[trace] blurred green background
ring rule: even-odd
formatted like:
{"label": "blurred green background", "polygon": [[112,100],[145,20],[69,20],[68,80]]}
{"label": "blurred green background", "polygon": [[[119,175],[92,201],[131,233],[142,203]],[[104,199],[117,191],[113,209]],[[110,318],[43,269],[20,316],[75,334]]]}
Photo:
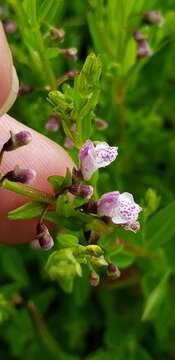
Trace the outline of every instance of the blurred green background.
{"label": "blurred green background", "polygon": [[[72,68],[80,70],[87,55],[92,51],[101,56],[103,67],[100,91],[100,99],[96,111],[96,116],[108,121],[108,128],[100,131],[95,125],[92,138],[96,140],[105,140],[111,144],[119,146],[119,156],[116,162],[107,169],[101,171],[102,180],[98,186],[99,193],[116,190],[132,192],[137,201],[142,204],[145,210],[142,219],[142,232],[136,235],[128,232],[119,234],[128,244],[128,249],[121,254],[114,254],[114,261],[122,271],[121,277],[116,282],[104,277],[99,287],[92,289],[88,283],[87,276],[80,280],[76,280],[73,294],[65,295],[56,283],[51,283],[45,277],[42,270],[48,256],[47,254],[33,251],[26,245],[16,247],[0,246],[0,359],[36,359],[40,356],[44,359],[129,360],[175,360],[175,314],[174,310],[175,294],[175,204],[174,200],[175,188],[175,71],[174,67],[175,51],[175,0],[96,0],[32,1],[8,0],[0,2],[0,11],[2,20],[5,25],[10,21],[16,22],[16,31],[7,33],[20,83],[32,85],[32,91],[24,96],[19,96],[10,113],[15,118],[63,145],[65,140],[61,129],[54,133],[48,131],[45,127],[52,110],[46,99],[52,76],[48,77],[50,67],[57,79]],[[150,58],[137,61],[136,56],[136,44],[131,34],[137,29],[145,34],[154,54]],[[37,65],[35,54],[38,45],[32,20],[35,16],[33,9],[36,5],[38,20],[43,38],[43,53],[48,65],[48,76],[43,63]],[[164,18],[164,25],[160,28],[156,26],[145,26],[142,15],[149,10],[160,10]],[[65,39],[63,44],[55,43],[48,35],[50,25],[65,29]],[[57,47],[63,48],[74,47],[78,49],[78,59],[69,61],[64,55],[58,54]],[[28,19],[26,23],[19,13],[19,8],[27,12]],[[74,157],[74,148],[69,151]]]}

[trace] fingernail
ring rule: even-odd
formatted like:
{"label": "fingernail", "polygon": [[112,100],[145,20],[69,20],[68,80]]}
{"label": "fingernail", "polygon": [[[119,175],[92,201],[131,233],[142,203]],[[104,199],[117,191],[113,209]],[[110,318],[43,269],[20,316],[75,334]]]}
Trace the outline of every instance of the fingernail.
{"label": "fingernail", "polygon": [[19,82],[15,67],[13,65],[12,78],[12,86],[9,94],[7,99],[3,105],[0,110],[0,116],[1,116],[6,113],[7,113],[10,108],[11,108],[15,101],[17,97],[19,89]]}

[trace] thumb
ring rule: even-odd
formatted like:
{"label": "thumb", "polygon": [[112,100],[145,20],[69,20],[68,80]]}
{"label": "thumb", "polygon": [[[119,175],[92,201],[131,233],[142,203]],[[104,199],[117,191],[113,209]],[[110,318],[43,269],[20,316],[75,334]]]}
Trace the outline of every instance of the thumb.
{"label": "thumb", "polygon": [[[5,153],[1,167],[2,174],[14,168],[14,166],[18,164],[22,168],[33,168],[37,173],[37,177],[33,184],[34,187],[43,191],[52,193],[52,189],[47,180],[48,176],[53,175],[65,175],[67,167],[72,168],[72,162],[70,158],[63,148],[44,136],[18,122],[14,119],[7,115],[0,118],[0,146],[2,147],[9,137],[9,131],[11,130],[15,133],[19,132],[19,131],[28,129],[31,133],[33,138],[32,142],[25,147],[23,147],[11,152]],[[0,243],[18,243],[27,242],[33,240],[35,234],[36,220],[20,221],[12,221],[7,219],[8,210],[9,211],[25,203],[29,199],[26,199],[20,195],[0,188],[0,200],[1,198],[0,207]]]}
{"label": "thumb", "polygon": [[7,112],[14,102],[18,93],[19,85],[17,76],[16,71],[13,65],[12,56],[3,29],[1,22],[0,24],[0,116]]}

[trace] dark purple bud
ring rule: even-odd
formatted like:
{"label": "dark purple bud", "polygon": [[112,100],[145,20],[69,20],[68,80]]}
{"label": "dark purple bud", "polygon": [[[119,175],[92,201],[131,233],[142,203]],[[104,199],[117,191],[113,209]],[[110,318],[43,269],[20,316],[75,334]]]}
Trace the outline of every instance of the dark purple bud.
{"label": "dark purple bud", "polygon": [[111,263],[109,263],[107,268],[107,272],[109,276],[119,277],[120,276],[120,272],[117,266]]}
{"label": "dark purple bud", "polygon": [[93,193],[93,187],[91,185],[77,184],[73,184],[69,189],[70,192],[75,195],[78,196],[89,199],[92,197]]}
{"label": "dark purple bud", "polygon": [[16,32],[17,27],[15,22],[12,20],[8,20],[4,25],[5,32],[8,33],[12,33]]}
{"label": "dark purple bud", "polygon": [[20,131],[20,132],[15,134],[12,132],[10,132],[11,135],[9,139],[3,146],[2,152],[3,151],[11,151],[16,149],[22,146],[26,145],[31,142],[32,138],[32,136],[30,132],[25,130],[24,131]]}
{"label": "dark purple bud", "polygon": [[29,84],[20,84],[18,94],[20,96],[26,95],[32,92],[33,91],[33,87]]}
{"label": "dark purple bud", "polygon": [[70,140],[70,138],[66,136],[65,138],[64,145],[67,149],[72,149],[74,147],[74,143],[73,142],[71,138]]}
{"label": "dark purple bud", "polygon": [[90,233],[89,240],[88,239],[89,244],[97,244],[98,241],[100,237],[100,235],[96,233],[96,232],[92,230]]}
{"label": "dark purple bud", "polygon": [[160,27],[164,24],[164,19],[162,15],[159,11],[148,11],[143,14],[143,21],[147,24],[156,25]]}
{"label": "dark purple bud", "polygon": [[68,78],[73,78],[77,76],[79,72],[75,69],[72,69],[68,71],[67,74]]}
{"label": "dark purple bud", "polygon": [[36,177],[36,171],[32,169],[22,169],[18,167],[20,166],[16,166],[14,170],[10,171],[6,174],[4,175],[3,179],[7,179],[14,182],[18,182],[26,184],[32,184]]}
{"label": "dark purple bud", "polygon": [[75,182],[78,181],[82,180],[82,175],[81,170],[78,170],[74,167],[73,166],[72,173],[72,177]]}
{"label": "dark purple bud", "polygon": [[63,48],[65,49],[60,49],[60,52],[64,54],[69,60],[77,60],[77,49],[75,48]]}
{"label": "dark purple bud", "polygon": [[94,271],[90,271],[89,274],[89,282],[91,286],[95,287],[99,285],[100,279],[99,275]]}
{"label": "dark purple bud", "polygon": [[36,237],[33,241],[32,243],[33,247],[37,248],[39,247],[44,250],[49,250],[53,247],[54,243],[53,238],[51,236],[47,227],[44,223],[40,223],[37,225],[36,232]]}
{"label": "dark purple bud", "polygon": [[92,200],[91,199],[88,203],[83,205],[82,207],[86,212],[91,213],[97,214],[97,202]]}
{"label": "dark purple bud", "polygon": [[59,126],[59,119],[57,115],[58,114],[53,113],[53,115],[52,113],[47,123],[46,124],[45,128],[49,131],[52,132],[57,132],[59,128],[60,124]]}
{"label": "dark purple bud", "polygon": [[[74,143],[72,139],[67,136],[66,135],[64,144],[66,148],[70,149],[74,147]],[[73,123],[72,124],[70,128],[71,132],[74,133],[76,132],[76,124],[75,122]]]}
{"label": "dark purple bud", "polygon": [[133,31],[133,36],[137,43],[138,42],[139,42],[146,39],[146,37],[139,31],[135,31],[134,33]]}
{"label": "dark purple bud", "polygon": [[137,54],[137,58],[140,59],[150,57],[153,53],[147,41],[148,40],[141,40],[143,41],[139,41],[138,45]]}
{"label": "dark purple bud", "polygon": [[109,125],[107,121],[104,120],[99,118],[95,118],[95,123],[98,129],[100,130],[104,130],[109,127],[107,126]]}
{"label": "dark purple bud", "polygon": [[137,58],[139,59],[146,58],[151,56],[153,52],[152,51],[145,36],[140,32],[139,31],[135,31],[133,34],[133,36],[138,45],[137,52]]}
{"label": "dark purple bud", "polygon": [[55,41],[60,42],[58,43],[62,43],[64,41],[65,33],[64,29],[59,28],[51,27],[49,30],[51,38]]}

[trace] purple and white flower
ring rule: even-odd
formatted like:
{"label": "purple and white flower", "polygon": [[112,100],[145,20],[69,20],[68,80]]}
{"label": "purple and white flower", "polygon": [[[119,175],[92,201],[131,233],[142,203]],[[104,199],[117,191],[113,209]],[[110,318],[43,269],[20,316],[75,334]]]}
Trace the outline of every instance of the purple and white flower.
{"label": "purple and white flower", "polygon": [[32,136],[30,132],[26,130],[24,130],[14,134],[11,130],[10,133],[10,137],[7,142],[3,145],[2,151],[11,151],[15,150],[20,147],[29,144],[32,140]]}
{"label": "purple and white flower", "polygon": [[29,169],[23,169],[16,165],[14,169],[8,172],[4,175],[3,179],[7,179],[14,182],[18,182],[29,185],[33,183],[35,179],[37,174],[35,170],[33,169],[27,168]]}
{"label": "purple and white flower", "polygon": [[97,207],[97,212],[99,216],[106,216],[111,218],[114,224],[118,224],[125,228],[126,230],[130,230],[135,232],[139,230],[140,226],[138,221],[138,216],[142,208],[136,203],[135,202],[133,197],[131,193],[125,192],[120,194],[120,193],[116,191],[114,192],[110,192],[103,195],[98,202]]}
{"label": "purple and white flower", "polygon": [[36,232],[36,236],[34,240],[32,241],[31,246],[36,249],[49,250],[54,246],[54,242],[52,237],[51,236],[47,227],[44,223],[40,223],[37,225]]}
{"label": "purple and white flower", "polygon": [[51,132],[56,132],[58,131],[60,126],[59,121],[59,117],[56,115],[58,114],[52,113],[45,126],[46,129]]}
{"label": "purple and white flower", "polygon": [[80,150],[79,156],[80,160],[80,167],[82,175],[85,180],[89,180],[90,178],[96,170],[100,168],[105,167],[115,160],[118,154],[118,148],[116,147],[111,147],[105,142],[100,142],[96,144],[96,147],[91,140],[87,140]]}
{"label": "purple and white flower", "polygon": [[161,11],[148,11],[143,14],[143,19],[145,23],[159,26],[159,27],[163,26],[164,22],[164,18],[160,12]]}
{"label": "purple and white flower", "polygon": [[145,36],[139,31],[135,31],[133,34],[133,36],[138,45],[137,52],[137,58],[139,59],[146,58],[152,56],[153,52],[149,45],[149,44]]}
{"label": "purple and white flower", "polygon": [[147,40],[143,40],[138,43],[137,56],[138,59],[146,58],[152,56],[153,52],[149,45]]}

